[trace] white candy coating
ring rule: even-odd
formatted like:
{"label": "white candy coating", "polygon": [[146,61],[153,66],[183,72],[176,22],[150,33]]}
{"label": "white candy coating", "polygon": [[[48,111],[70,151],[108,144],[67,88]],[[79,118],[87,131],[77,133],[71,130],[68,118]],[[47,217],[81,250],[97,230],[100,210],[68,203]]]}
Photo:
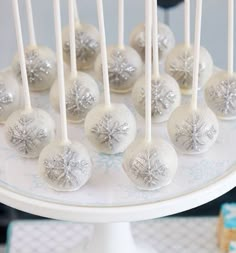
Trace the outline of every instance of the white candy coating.
{"label": "white candy coating", "polygon": [[[110,90],[117,93],[124,93],[129,92],[132,88],[135,82],[143,72],[143,63],[139,55],[132,47],[125,46],[122,50],[115,46],[110,46],[107,51],[108,65],[109,82],[110,86]],[[102,64],[101,53],[97,59],[95,63],[95,72],[99,80],[102,80]]]}
{"label": "white candy coating", "polygon": [[0,123],[4,123],[11,114],[18,109],[19,109],[20,103],[20,91],[19,84],[16,79],[14,75],[10,69],[0,72]]}
{"label": "white candy coating", "polygon": [[91,175],[92,164],[88,153],[84,146],[79,143],[74,143],[62,144],[58,142],[53,142],[46,146],[42,151],[39,158],[39,171],[41,176],[50,187],[57,191],[73,191],[77,190],[87,183]]}
{"label": "white candy coating", "polygon": [[[163,122],[167,120],[170,116],[172,112],[176,109],[176,107],[180,105],[181,97],[180,90],[178,85],[176,81],[170,76],[166,74],[162,74],[158,80],[152,78],[152,122],[157,123]],[[143,117],[145,117],[145,76],[141,76],[135,84],[132,93],[132,100],[136,110]]]}
{"label": "white candy coating", "polygon": [[207,103],[207,104],[214,112],[217,116],[218,118],[226,120],[232,120],[236,118],[236,73],[230,74],[226,71],[220,71],[213,75],[209,80],[206,85],[205,90],[205,99]]}
{"label": "white candy coating", "polygon": [[168,143],[162,139],[154,140],[150,143],[148,143],[143,139],[139,138],[130,145],[126,151],[124,155],[123,166],[124,171],[130,179],[136,186],[138,188],[142,190],[156,190],[161,188],[169,184],[172,180],[175,175],[178,165],[178,160],[177,155],[173,147]]}
{"label": "white candy coating", "polygon": [[[175,38],[173,33],[169,27],[169,26],[159,22],[158,27],[158,39],[159,55],[160,61],[164,59],[169,52],[175,45]],[[145,28],[144,24],[139,24],[141,25],[136,26],[132,32],[129,39],[130,43],[130,46],[136,50],[140,55],[143,61],[145,61]]]}
{"label": "white candy coating", "polygon": [[210,147],[214,144],[218,136],[219,130],[219,126],[218,121],[214,113],[207,107],[199,107],[195,112],[191,109],[190,105],[182,105],[175,110],[172,114],[168,122],[168,132],[172,142],[176,148],[181,152],[185,154],[199,154],[208,151]]}
{"label": "white candy coating", "polygon": [[[57,74],[56,63],[56,58],[54,52],[50,49],[46,47],[40,46],[32,47],[34,46],[30,46],[25,49],[25,55],[27,75],[28,79],[29,87],[31,91],[41,91],[49,89],[52,85],[55,80]],[[12,66],[13,70],[16,75],[18,80],[21,81],[21,72],[18,54],[14,58]]]}
{"label": "white candy coating", "polygon": [[[87,114],[99,101],[100,96],[98,86],[95,80],[91,76],[86,73],[82,72],[78,72],[76,78],[71,78],[70,74],[67,75],[65,80],[66,86],[65,85],[66,106],[67,118],[69,122],[76,123],[83,121]],[[59,100],[58,87],[57,80],[56,80],[50,91],[50,101],[54,109],[58,112],[60,112]]]}
{"label": "white candy coating", "polygon": [[85,133],[87,137],[97,150],[103,153],[110,154],[115,154],[120,153],[125,151],[126,149],[134,139],[136,135],[136,123],[135,119],[133,115],[127,107],[123,104],[113,104],[109,107],[104,106],[106,105],[101,104],[93,108],[87,115],[85,119]]}
{"label": "white candy coating", "polygon": [[[193,47],[186,47],[185,44],[179,44],[173,49],[169,53],[166,58],[165,67],[165,71],[175,79],[178,83],[180,87],[182,94],[188,95],[192,93],[193,65],[194,64]],[[205,48],[201,47],[200,52],[199,75],[199,82],[198,86],[200,90],[205,84],[208,80],[212,74],[213,68],[213,60],[208,52]]]}
{"label": "white candy coating", "polygon": [[34,158],[38,157],[42,149],[51,142],[55,135],[55,124],[49,114],[44,111],[40,109],[32,109],[31,111],[19,110],[13,112],[7,120],[5,126],[5,134],[8,142],[11,147],[19,153],[22,157],[29,158]]}
{"label": "white candy coating", "polygon": [[[97,28],[89,24],[82,24],[76,23],[75,38],[76,47],[77,69],[80,70],[84,70],[93,68],[94,63],[97,57],[100,52],[100,36],[98,31]],[[64,60],[69,66],[70,64],[70,45],[69,26],[68,26],[63,29],[62,42],[63,40],[63,50]]]}

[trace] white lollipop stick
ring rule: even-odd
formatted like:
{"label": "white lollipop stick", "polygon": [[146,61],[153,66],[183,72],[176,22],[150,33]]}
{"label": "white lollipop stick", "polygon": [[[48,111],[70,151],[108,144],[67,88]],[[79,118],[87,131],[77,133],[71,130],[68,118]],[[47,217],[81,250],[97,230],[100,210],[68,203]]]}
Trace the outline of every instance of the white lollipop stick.
{"label": "white lollipop stick", "polygon": [[77,76],[77,72],[76,57],[76,52],[75,35],[75,10],[74,6],[75,0],[68,0],[69,19],[69,23],[70,37],[70,52],[71,70],[71,77],[74,78]]}
{"label": "white lollipop stick", "polygon": [[202,11],[202,0],[198,0],[197,2],[196,0],[196,8],[195,27],[195,33],[194,52],[194,58],[193,75],[192,94],[192,101],[191,106],[192,104],[192,109],[195,110],[197,109],[198,89],[199,73],[199,67],[200,51],[201,31]]}
{"label": "white lollipop stick", "polygon": [[153,33],[153,75],[156,80],[160,77],[159,62],[159,57],[158,40],[158,22],[157,5],[156,0],[153,0],[153,27],[152,25]]}
{"label": "white lollipop stick", "polygon": [[78,1],[74,0],[74,10],[75,18],[78,23],[80,23],[80,20],[78,10],[77,2]]}
{"label": "white lollipop stick", "polygon": [[190,0],[185,0],[185,4],[184,8],[185,8],[184,12],[185,12],[184,22],[185,26],[184,24],[185,30],[185,43],[186,47],[190,47]]}
{"label": "white lollipop stick", "polygon": [[26,7],[26,11],[27,15],[28,25],[29,36],[30,44],[31,46],[35,46],[37,45],[36,40],[34,25],[33,16],[31,0],[27,0],[25,1]]}
{"label": "white lollipop stick", "polygon": [[152,0],[146,0],[145,3],[145,64],[145,94],[145,132],[146,136],[145,137],[147,142],[151,142],[152,136],[152,131],[151,126],[152,128],[151,111],[151,90],[152,70],[152,61],[151,57],[152,51],[152,6]]}
{"label": "white lollipop stick", "polygon": [[234,0],[228,0],[228,73],[231,74],[233,73],[234,67]]}
{"label": "white lollipop stick", "polygon": [[32,109],[30,97],[28,82],[26,67],[25,57],[24,50],[23,40],[22,35],[21,24],[19,12],[18,0],[12,0],[13,12],[15,27],[16,33],[16,37],[18,49],[20,64],[22,80],[23,89],[24,97],[25,110],[30,110]]}
{"label": "white lollipop stick", "polygon": [[124,0],[118,0],[118,47],[121,49],[125,48],[124,47]]}
{"label": "white lollipop stick", "polygon": [[105,104],[106,106],[110,106],[111,102],[110,101],[110,89],[109,84],[108,67],[107,56],[106,41],[105,28],[104,19],[103,8],[103,4],[102,0],[97,0],[97,7],[98,19],[100,35],[101,52],[102,62],[103,79],[104,85],[104,94]]}
{"label": "white lollipop stick", "polygon": [[60,103],[60,107],[61,127],[61,138],[63,143],[67,143],[69,140],[68,141],[67,123],[66,112],[65,97],[64,72],[63,59],[62,42],[61,23],[60,4],[60,0],[54,0],[54,14],[55,30],[56,42],[57,62],[58,82],[59,95]]}

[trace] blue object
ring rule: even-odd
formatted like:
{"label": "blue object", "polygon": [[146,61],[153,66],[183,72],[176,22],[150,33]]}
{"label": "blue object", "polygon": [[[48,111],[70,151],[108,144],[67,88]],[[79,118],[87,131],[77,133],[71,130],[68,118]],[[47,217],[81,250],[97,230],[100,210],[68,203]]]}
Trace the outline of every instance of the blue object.
{"label": "blue object", "polygon": [[230,229],[236,229],[236,203],[226,203],[222,205],[221,210],[221,215],[222,213],[224,227]]}

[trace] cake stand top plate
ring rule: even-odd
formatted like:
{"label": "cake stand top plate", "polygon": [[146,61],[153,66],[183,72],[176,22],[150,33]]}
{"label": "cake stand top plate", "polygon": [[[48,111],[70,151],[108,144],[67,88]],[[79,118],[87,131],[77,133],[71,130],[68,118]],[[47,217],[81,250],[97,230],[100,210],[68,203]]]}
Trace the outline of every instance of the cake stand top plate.
{"label": "cake stand top plate", "polygon": [[[173,181],[169,186],[157,191],[149,192],[137,190],[124,173],[122,169],[122,155],[116,155],[110,156],[97,153],[86,140],[82,126],[69,124],[69,136],[71,140],[83,142],[88,148],[94,164],[93,174],[91,180],[80,191],[64,193],[56,192],[48,187],[38,175],[37,160],[28,160],[20,158],[7,144],[4,137],[4,127],[0,126],[0,202],[24,211],[42,216],[63,220],[87,222],[113,222],[141,220],[166,216],[199,206],[214,199],[230,190],[235,186],[236,178],[236,157],[235,152],[236,126],[236,122],[220,122],[220,135],[215,146],[208,153],[197,156],[188,156],[179,154],[179,166],[178,171]],[[35,106],[44,108],[52,114],[59,123],[58,115],[53,112],[48,103],[48,95],[45,93],[40,95],[32,94],[33,102]],[[158,143],[158,135],[169,141],[165,123],[153,126],[153,135]],[[123,101],[134,111],[128,96],[113,96],[113,101]],[[138,128],[138,135],[142,135],[144,122],[137,114]]]}

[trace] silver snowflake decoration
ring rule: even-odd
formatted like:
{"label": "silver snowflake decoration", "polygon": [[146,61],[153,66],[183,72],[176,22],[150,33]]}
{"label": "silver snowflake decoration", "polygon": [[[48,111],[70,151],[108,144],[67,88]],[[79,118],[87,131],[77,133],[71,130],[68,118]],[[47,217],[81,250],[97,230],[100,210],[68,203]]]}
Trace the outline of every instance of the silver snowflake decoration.
{"label": "silver snowflake decoration", "polygon": [[[45,75],[49,75],[52,68],[52,65],[50,61],[46,59],[42,59],[39,54],[38,50],[34,49],[35,50],[30,50],[26,51],[25,55],[26,65],[26,69],[27,73],[28,81],[31,85],[34,85],[35,83],[43,81]],[[18,62],[16,70],[16,74],[19,80],[21,80],[22,79],[21,74],[21,70],[20,65]]]}
{"label": "silver snowflake decoration", "polygon": [[[171,106],[175,103],[176,99],[176,96],[172,90],[166,88],[165,81],[156,81],[152,80],[152,101],[151,99],[152,107],[152,116],[163,115],[163,113],[164,113],[169,110]],[[140,98],[140,102],[145,108],[145,88],[142,88],[141,91]]]}
{"label": "silver snowflake decoration", "polygon": [[8,134],[10,138],[10,143],[16,147],[19,152],[25,155],[30,154],[30,153],[35,151],[40,144],[47,138],[47,132],[43,129],[40,128],[40,126],[36,126],[35,124],[31,124],[35,121],[32,117],[25,115],[23,115],[13,127],[9,127],[8,132]]}
{"label": "silver snowflake decoration", "polygon": [[[90,60],[91,60],[91,58],[95,57],[100,47],[99,42],[89,36],[87,33],[83,32],[76,31],[75,37],[76,47],[76,57],[79,63],[80,62],[86,62]],[[68,41],[64,43],[64,48],[63,46],[64,52],[65,52],[70,55],[70,42]]]}
{"label": "silver snowflake decoration", "polygon": [[74,116],[78,115],[85,115],[92,107],[96,101],[95,97],[92,95],[89,89],[81,85],[79,81],[77,80],[76,80],[73,85],[73,86],[67,94],[66,97],[66,108],[68,113]]}
{"label": "silver snowflake decoration", "polygon": [[88,162],[80,158],[78,153],[73,151],[70,147],[65,147],[62,152],[58,154],[53,157],[44,160],[45,172],[46,177],[55,185],[58,187],[66,189],[71,188],[75,188],[79,186],[83,180],[84,177],[87,177],[88,173],[89,166]]}
{"label": "silver snowflake decoration", "polygon": [[157,151],[153,148],[152,150],[147,149],[142,152],[139,153],[135,158],[130,161],[130,166],[132,174],[138,179],[142,181],[146,186],[150,187],[155,186],[159,183],[161,179],[167,175],[167,167],[163,164],[160,161],[158,157]]}
{"label": "silver snowflake decoration", "polygon": [[222,81],[218,84],[215,86],[211,86],[207,91],[214,105],[216,110],[221,113],[225,115],[231,114],[236,112],[236,80],[232,79],[228,79]]}
{"label": "silver snowflake decoration", "polygon": [[114,85],[119,86],[123,84],[130,79],[136,70],[136,67],[129,63],[128,61],[122,52],[118,50],[114,50],[111,55],[111,59],[108,64],[109,79],[110,83]]}
{"label": "silver snowflake decoration", "polygon": [[182,125],[178,125],[176,126],[177,130],[175,136],[176,138],[176,142],[181,142],[181,143],[186,150],[194,151],[199,152],[206,145],[208,141],[213,139],[214,138],[216,134],[216,130],[214,126],[208,124],[201,119],[199,115],[195,113],[195,114],[191,115]]}
{"label": "silver snowflake decoration", "polygon": [[115,144],[120,142],[121,138],[126,135],[127,135],[129,127],[127,122],[122,124],[118,121],[114,121],[111,114],[107,114],[91,129],[92,133],[94,133],[96,137],[100,142],[101,144],[105,144],[110,150],[113,150]]}
{"label": "silver snowflake decoration", "polygon": [[[193,72],[194,58],[191,52],[187,50],[186,50],[182,53],[184,54],[179,55],[171,64],[170,67],[170,73],[179,84],[181,88],[186,89],[187,89],[191,88],[192,84]],[[199,76],[204,71],[206,66],[201,63],[199,65]]]}
{"label": "silver snowflake decoration", "polygon": [[1,113],[4,109],[5,105],[7,105],[13,102],[13,98],[12,94],[8,93],[6,89],[4,84],[0,82],[0,115]]}

